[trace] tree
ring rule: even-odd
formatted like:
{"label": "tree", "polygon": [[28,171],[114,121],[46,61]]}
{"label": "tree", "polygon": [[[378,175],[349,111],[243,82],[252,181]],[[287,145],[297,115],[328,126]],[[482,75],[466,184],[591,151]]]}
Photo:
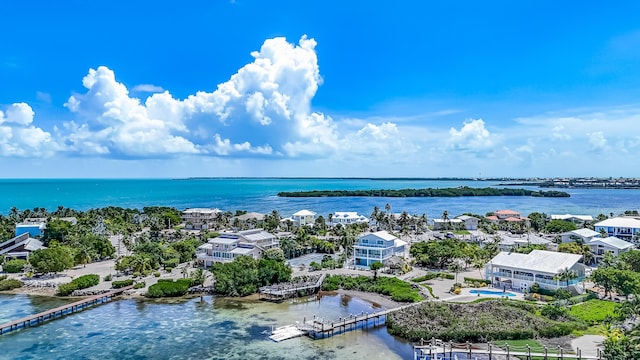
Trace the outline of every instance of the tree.
{"label": "tree", "polygon": [[74,250],[66,246],[56,246],[51,248],[37,250],[32,253],[29,259],[30,264],[31,264],[36,272],[41,274],[62,272],[67,269],[71,269],[74,265]]}
{"label": "tree", "polygon": [[284,255],[284,251],[280,248],[272,248],[264,251],[262,255],[262,258],[268,260],[273,260],[281,262],[285,262],[286,260]]}
{"label": "tree", "polygon": [[458,282],[457,278],[458,274],[462,269],[462,267],[459,262],[455,261],[449,265],[449,270],[453,272],[454,272],[455,275],[454,280],[456,284]]}
{"label": "tree", "polygon": [[382,269],[384,266],[383,262],[375,261],[369,265],[370,269],[374,271],[374,280],[378,279],[377,278],[377,276],[378,270]]}
{"label": "tree", "polygon": [[562,220],[555,219],[557,220],[552,220],[547,223],[544,229],[546,233],[551,233],[553,234],[558,233],[562,233],[575,230],[578,228],[574,223]]}
{"label": "tree", "polygon": [[570,281],[577,278],[578,276],[577,272],[568,268],[566,268],[562,270],[555,276],[558,281],[562,282],[560,283],[565,282],[565,286],[568,286]]}
{"label": "tree", "polygon": [[542,231],[545,227],[549,219],[548,218],[547,214],[543,213],[535,212],[532,213],[527,216],[530,220],[531,226],[536,232],[538,232]]}

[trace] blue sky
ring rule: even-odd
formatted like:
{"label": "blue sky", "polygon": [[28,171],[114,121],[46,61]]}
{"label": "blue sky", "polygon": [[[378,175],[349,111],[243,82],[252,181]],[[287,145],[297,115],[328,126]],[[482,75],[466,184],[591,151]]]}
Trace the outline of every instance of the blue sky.
{"label": "blue sky", "polygon": [[152,1],[26,1],[0,3],[0,164],[3,177],[173,177],[206,176],[392,176],[425,177],[639,176],[636,157],[640,147],[640,3],[629,1],[606,3],[593,1],[571,2],[441,2],[411,1],[389,2],[211,0],[180,2]]}

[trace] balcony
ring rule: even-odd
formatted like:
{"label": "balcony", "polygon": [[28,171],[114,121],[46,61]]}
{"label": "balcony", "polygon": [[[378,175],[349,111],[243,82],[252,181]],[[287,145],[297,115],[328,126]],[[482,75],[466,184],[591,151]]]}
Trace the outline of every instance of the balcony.
{"label": "balcony", "polygon": [[355,247],[370,248],[391,248],[395,245],[393,243],[389,244],[367,244],[359,243],[359,242],[355,244]]}

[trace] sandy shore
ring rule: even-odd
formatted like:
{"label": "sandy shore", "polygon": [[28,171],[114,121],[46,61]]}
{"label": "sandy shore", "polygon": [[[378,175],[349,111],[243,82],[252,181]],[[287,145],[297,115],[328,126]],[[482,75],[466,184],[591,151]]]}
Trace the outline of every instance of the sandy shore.
{"label": "sandy shore", "polygon": [[388,309],[396,308],[406,304],[398,302],[391,300],[391,298],[381,294],[350,290],[340,289],[334,292],[326,292],[329,293],[336,293],[356,298],[370,302],[376,306],[379,306]]}

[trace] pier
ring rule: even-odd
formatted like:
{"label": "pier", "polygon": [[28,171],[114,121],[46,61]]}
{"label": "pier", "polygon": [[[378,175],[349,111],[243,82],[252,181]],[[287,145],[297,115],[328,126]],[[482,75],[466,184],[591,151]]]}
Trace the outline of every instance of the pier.
{"label": "pier", "polygon": [[562,348],[548,349],[545,345],[544,352],[532,352],[530,346],[516,347],[511,347],[507,345],[499,347],[491,343],[487,343],[487,348],[478,348],[473,346],[469,343],[462,343],[462,344],[432,339],[427,346],[425,341],[421,339],[421,345],[414,345],[414,360],[464,360],[477,359],[477,355],[481,355],[491,360],[496,359],[495,355],[501,358],[511,359],[511,357],[530,360],[534,358],[547,360],[554,359],[561,360],[566,359],[589,360],[603,360],[605,355],[598,349],[596,355],[583,355],[581,349],[577,348],[575,353],[566,353]]}
{"label": "pier", "polygon": [[133,288],[133,285],[113,290],[106,293],[92,296],[79,301],[68,304],[52,309],[0,325],[0,335],[29,327],[38,325],[44,322],[62,317],[85,309],[92,306],[102,304],[111,301],[115,296],[120,294],[127,290]]}
{"label": "pier", "polygon": [[272,301],[281,301],[290,297],[303,296],[307,296],[315,293],[319,291],[326,276],[324,273],[316,280],[311,282],[275,284],[274,285],[262,287],[259,290],[259,298]]}

